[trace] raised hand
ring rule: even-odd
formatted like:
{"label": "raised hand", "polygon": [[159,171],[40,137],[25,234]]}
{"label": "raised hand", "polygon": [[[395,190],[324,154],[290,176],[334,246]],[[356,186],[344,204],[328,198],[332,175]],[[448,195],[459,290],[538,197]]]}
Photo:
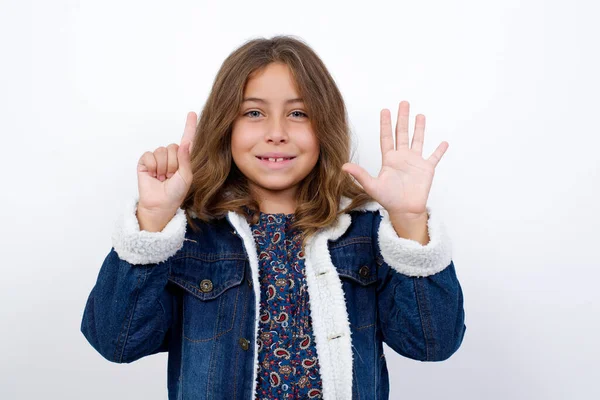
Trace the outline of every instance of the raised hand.
{"label": "raised hand", "polygon": [[145,216],[154,215],[159,219],[162,225],[166,224],[165,219],[172,217],[183,202],[191,184],[193,174],[191,168],[190,158],[197,122],[197,115],[193,112],[188,112],[184,132],[180,145],[172,143],[166,147],[159,147],[153,152],[147,151],[140,158],[137,165],[138,187],[139,193],[138,218],[142,210]]}
{"label": "raised hand", "polygon": [[449,145],[445,141],[440,144],[432,155],[427,159],[422,158],[422,151],[424,139],[425,116],[421,114],[416,116],[415,128],[410,149],[408,132],[409,112],[409,104],[406,100],[399,103],[398,116],[398,121],[396,125],[396,148],[394,148],[394,139],[392,131],[391,115],[389,110],[383,109],[380,114],[380,134],[382,158],[382,167],[377,178],[372,178],[365,169],[355,163],[346,163],[342,166],[342,170],[351,174],[371,197],[380,204],[391,214],[408,218],[415,218],[426,214],[426,206],[436,167]]}

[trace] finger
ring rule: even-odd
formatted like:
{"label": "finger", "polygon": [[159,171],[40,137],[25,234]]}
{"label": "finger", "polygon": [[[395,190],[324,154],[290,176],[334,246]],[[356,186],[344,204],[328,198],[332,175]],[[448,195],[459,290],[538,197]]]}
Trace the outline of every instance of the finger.
{"label": "finger", "polygon": [[167,162],[167,150],[163,145],[155,150],[154,154],[157,162],[157,166],[156,170],[158,179],[162,181],[166,180]]}
{"label": "finger", "polygon": [[342,170],[352,175],[365,190],[367,193],[372,192],[375,184],[375,178],[371,177],[369,173],[365,169],[360,166],[356,164],[350,163],[346,163],[342,166]]}
{"label": "finger", "polygon": [[440,144],[434,152],[427,160],[429,162],[433,165],[434,169],[436,167],[439,162],[449,146],[448,142],[445,141],[441,143]]}
{"label": "finger", "polygon": [[181,146],[188,142],[190,143],[189,151],[191,152],[196,131],[198,121],[197,120],[197,116],[195,112],[188,112],[185,127],[180,146]]}
{"label": "finger", "polygon": [[408,132],[408,128],[409,110],[410,106],[407,101],[403,101],[399,103],[398,114],[398,118],[396,126],[396,149],[404,148],[408,148],[409,139]]}
{"label": "finger", "polygon": [[392,131],[391,120],[391,114],[389,110],[383,109],[380,113],[380,138],[382,157],[383,161],[383,155],[389,151],[394,149],[394,140]]}
{"label": "finger", "polygon": [[192,179],[192,175],[190,157],[190,150],[191,142],[187,142],[183,145],[179,146],[177,153],[177,157],[179,166],[177,171],[180,175],[184,182],[189,185]]}
{"label": "finger", "polygon": [[138,162],[138,169],[137,167],[138,172],[147,172],[149,176],[156,177],[156,161],[153,153],[147,150],[140,158]]}
{"label": "finger", "polygon": [[412,140],[411,145],[411,150],[415,152],[420,155],[422,155],[423,146],[424,140],[425,120],[425,116],[422,114],[417,114],[415,122],[415,129]]}
{"label": "finger", "polygon": [[177,153],[178,153],[179,146],[175,143],[171,143],[171,144],[167,146],[167,168],[166,177],[167,179],[173,176],[176,171],[177,171],[178,167]]}

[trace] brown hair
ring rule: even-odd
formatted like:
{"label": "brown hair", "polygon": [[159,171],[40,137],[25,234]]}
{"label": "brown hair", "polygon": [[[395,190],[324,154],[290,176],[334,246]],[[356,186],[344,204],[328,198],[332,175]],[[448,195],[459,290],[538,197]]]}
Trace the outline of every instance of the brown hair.
{"label": "brown hair", "polygon": [[[300,184],[297,195],[298,202],[293,227],[300,229],[304,246],[308,237],[335,221],[338,215],[373,200],[349,174],[341,170],[343,164],[350,161],[351,141],[346,108],[340,91],[320,58],[305,42],[292,36],[280,35],[270,39],[260,38],[247,41],[226,58],[216,76],[210,93],[202,111],[195,135],[191,158],[193,177],[190,189],[181,207],[192,210],[201,221],[225,217],[230,210],[245,216],[247,221],[252,224],[258,222],[259,203],[251,195],[246,177],[242,174],[233,161],[230,147],[232,126],[240,111],[245,87],[248,76],[274,62],[284,63],[289,67],[308,112],[310,122],[319,143],[320,153],[316,165]],[[339,210],[341,195],[353,200],[345,209]],[[198,230],[193,220],[188,216],[188,222],[193,229]]]}

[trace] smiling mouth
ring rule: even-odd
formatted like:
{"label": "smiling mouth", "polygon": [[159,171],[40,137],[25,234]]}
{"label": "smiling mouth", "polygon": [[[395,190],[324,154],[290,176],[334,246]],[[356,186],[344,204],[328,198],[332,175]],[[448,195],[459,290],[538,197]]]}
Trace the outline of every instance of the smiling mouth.
{"label": "smiling mouth", "polygon": [[266,158],[258,156],[255,158],[257,158],[262,161],[278,163],[279,162],[283,162],[295,159],[297,157],[281,158]]}
{"label": "smiling mouth", "polygon": [[273,170],[277,170],[286,169],[294,164],[295,157],[287,158],[263,158],[257,156],[258,162],[264,167]]}

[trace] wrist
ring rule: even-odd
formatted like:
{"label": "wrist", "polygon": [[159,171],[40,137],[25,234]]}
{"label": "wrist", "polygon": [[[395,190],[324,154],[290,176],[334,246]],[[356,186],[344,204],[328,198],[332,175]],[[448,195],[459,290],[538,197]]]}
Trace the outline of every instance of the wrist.
{"label": "wrist", "polygon": [[177,211],[178,210],[153,209],[149,209],[142,207],[138,207],[136,211],[136,216],[140,227],[140,231],[144,230],[150,232],[158,232],[162,231],[169,221],[173,218]]}
{"label": "wrist", "polygon": [[414,240],[425,246],[429,241],[429,238],[427,225],[428,221],[428,215],[426,210],[424,213],[416,214],[408,214],[404,213],[400,214],[389,213],[390,220],[394,229],[399,237]]}

